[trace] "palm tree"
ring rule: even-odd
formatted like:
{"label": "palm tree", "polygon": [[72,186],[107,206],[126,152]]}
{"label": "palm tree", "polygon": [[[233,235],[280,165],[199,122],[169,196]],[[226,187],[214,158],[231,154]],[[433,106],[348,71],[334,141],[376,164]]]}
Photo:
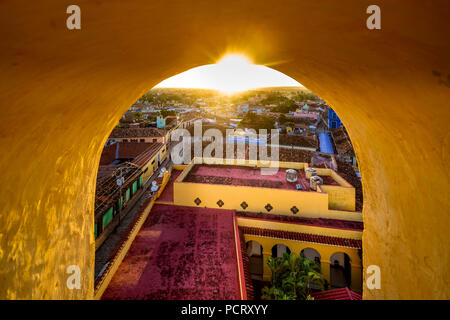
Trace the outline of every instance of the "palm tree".
{"label": "palm tree", "polygon": [[290,294],[286,294],[284,291],[273,286],[269,288],[267,286],[262,289],[262,299],[265,300],[295,300],[295,296]]}
{"label": "palm tree", "polygon": [[323,290],[324,286],[324,281],[323,277],[320,273],[318,264],[313,260],[306,258],[302,253],[300,256],[294,253],[284,253],[281,258],[268,258],[266,262],[271,270],[272,275],[271,284],[271,288],[265,287],[262,292],[263,293],[262,298],[279,300],[284,299],[310,299],[310,294],[313,288],[318,288]]}
{"label": "palm tree", "polygon": [[277,282],[278,274],[281,270],[282,260],[278,259],[280,258],[268,257],[270,258],[267,258],[266,262],[269,267],[271,271],[271,283],[273,286]]}
{"label": "palm tree", "polygon": [[297,288],[300,288],[298,294],[304,298],[306,298],[310,294],[313,288],[319,288],[320,290],[324,290],[324,285],[325,281],[323,277],[320,273],[320,268],[317,262],[311,259],[306,258],[302,252],[296,261],[297,266],[296,267],[297,270],[300,270],[299,278],[298,278],[302,285]]}

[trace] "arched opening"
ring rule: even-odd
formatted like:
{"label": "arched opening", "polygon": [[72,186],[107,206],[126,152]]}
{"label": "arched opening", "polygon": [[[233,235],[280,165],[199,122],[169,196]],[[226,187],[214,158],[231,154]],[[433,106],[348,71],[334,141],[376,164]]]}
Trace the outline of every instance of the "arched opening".
{"label": "arched opening", "polygon": [[[340,119],[325,101],[293,79],[269,67],[253,64],[241,55],[226,55],[218,63],[194,68],[166,79],[138,99],[120,119],[108,138],[101,155],[97,183],[95,217],[96,257],[95,276],[99,278],[112,258],[113,247],[120,247],[118,240],[129,225],[139,211],[140,197],[146,199],[152,196],[146,195],[150,182],[155,182],[163,159],[165,169],[188,162],[178,163],[171,157],[172,147],[178,143],[175,137],[179,129],[188,129],[191,145],[189,162],[193,159],[197,139],[202,141],[201,158],[213,139],[205,133],[216,129],[222,136],[223,154],[212,154],[219,159],[229,159],[227,143],[231,140],[235,158],[249,160],[252,142],[248,139],[243,143],[235,132],[253,130],[259,133],[260,129],[275,131],[278,136],[278,161],[292,165],[308,165],[323,171],[319,176],[324,185],[340,186],[338,181],[326,172],[337,172],[346,178],[350,170],[357,181],[351,161],[346,160],[347,172],[337,165],[340,143],[345,143],[346,155],[350,153],[354,156],[353,147]],[[285,187],[298,190],[297,185],[302,186],[301,190],[313,192],[305,170],[295,171],[295,179],[283,186],[285,168],[280,168],[281,178],[273,182],[263,175],[246,177],[244,167],[234,166],[225,167],[226,176],[218,176],[219,168],[213,167],[214,175],[190,174],[196,170],[205,172],[209,168],[204,165],[195,165],[184,180],[189,182],[208,181],[231,183],[258,183],[257,177],[263,186],[281,190]],[[249,250],[251,276],[253,280],[262,280],[264,265],[261,245],[251,242],[246,244]],[[320,272],[320,255],[313,248],[306,248],[306,256],[317,263]],[[289,248],[281,245],[273,250],[273,257],[281,257],[284,252],[290,253]],[[162,199],[174,201],[173,190],[169,183],[168,191],[164,191]],[[292,205],[286,212],[292,215],[291,220],[296,218],[296,206]],[[114,210],[114,214],[108,219],[110,203],[118,203]],[[339,209],[339,201],[327,204],[330,209]],[[343,129],[344,136],[333,135],[333,129]],[[237,209],[247,209],[248,203],[243,201]],[[115,185],[120,174],[125,175],[120,185]],[[362,208],[353,206],[349,210],[360,212]],[[242,155],[237,152],[242,145],[246,149]],[[199,136],[196,127],[201,122],[201,136]],[[232,81],[228,78],[240,77],[240,82]],[[177,154],[183,160],[183,149]],[[241,170],[242,174],[234,174],[233,170]],[[204,203],[209,198],[200,196]],[[263,199],[253,199],[253,204]],[[270,213],[271,207],[267,205],[266,210]],[[255,82],[256,78],[265,82]]]}
{"label": "arched opening", "polygon": [[319,272],[321,269],[321,257],[318,251],[312,248],[308,248],[310,247],[304,249],[299,253],[302,255],[306,258],[310,259],[316,262],[319,267]]}
{"label": "arched opening", "polygon": [[272,257],[276,258],[280,258],[282,257],[284,253],[290,254],[291,252],[291,250],[286,245],[282,244],[277,244],[272,247]]}
{"label": "arched opening", "polygon": [[249,257],[250,269],[251,276],[253,280],[262,280],[264,263],[263,258],[263,248],[257,241],[251,240],[246,243],[247,249],[247,253]]}
{"label": "arched opening", "polygon": [[349,287],[350,289],[351,283],[351,261],[349,257],[346,253],[341,252],[337,252],[332,255],[330,259],[330,284],[331,288],[338,288]]}
{"label": "arched opening", "polygon": [[[249,51],[258,62],[283,61],[276,68],[298,80],[328,101],[347,125],[357,152],[365,189],[363,259],[366,265],[378,265],[383,271],[381,290],[364,290],[364,298],[399,299],[448,298],[448,260],[441,252],[448,252],[448,244],[440,251],[429,251],[430,246],[441,246],[450,218],[442,208],[449,208],[449,197],[439,197],[435,190],[448,190],[449,167],[446,160],[449,143],[447,128],[449,93],[446,74],[449,51],[447,13],[438,6],[423,6],[423,1],[414,1],[406,7],[400,1],[382,4],[390,14],[385,25],[388,31],[364,29],[365,9],[357,0],[343,4],[326,1],[319,11],[312,1],[296,1],[285,7],[275,1],[255,6],[253,0],[222,4],[203,2],[197,6],[186,3],[153,2],[138,0],[111,4],[85,3],[82,8],[90,13],[82,32],[57,29],[65,10],[55,2],[29,2],[25,11],[20,1],[2,1],[2,12],[8,12],[2,20],[5,48],[2,52],[3,80],[1,90],[6,93],[1,110],[1,146],[8,151],[0,160],[4,172],[0,188],[2,213],[2,233],[0,266],[6,275],[0,288],[0,296],[6,298],[93,298],[94,227],[95,179],[102,146],[121,115],[144,92],[169,76],[195,66],[212,62],[209,57],[230,47]],[[81,268],[82,290],[69,290],[65,287],[67,266],[74,264]],[[158,10],[169,14],[148,19],[149,14]],[[17,28],[17,16],[26,23]],[[213,26],[210,22],[211,13],[215,13]],[[412,260],[424,262],[411,265]]]}

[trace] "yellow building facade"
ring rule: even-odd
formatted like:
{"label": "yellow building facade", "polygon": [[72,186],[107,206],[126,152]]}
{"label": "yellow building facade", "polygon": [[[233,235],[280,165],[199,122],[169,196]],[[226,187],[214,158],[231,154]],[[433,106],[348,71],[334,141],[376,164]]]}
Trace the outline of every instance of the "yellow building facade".
{"label": "yellow building facade", "polygon": [[167,146],[165,143],[161,148],[145,165],[142,169],[144,173],[142,174],[143,183],[146,183],[148,180],[158,168],[159,164],[165,159],[167,152]]}
{"label": "yellow building facade", "polygon": [[[261,246],[260,261],[257,263],[262,265],[262,280],[269,281],[271,276],[270,270],[266,263],[267,258],[273,256],[274,247],[281,245],[285,246],[289,251],[299,254],[306,248],[311,248],[317,252],[320,258],[321,273],[329,285],[337,285],[333,275],[340,269],[347,271],[348,279],[344,279],[350,289],[358,293],[362,293],[362,229],[351,229],[339,227],[314,225],[284,221],[274,221],[270,219],[245,217],[245,212],[262,213],[268,216],[279,216],[313,218],[335,219],[357,223],[362,221],[361,212],[350,211],[354,209],[355,199],[355,191],[353,187],[333,170],[316,168],[317,175],[331,177],[338,185],[319,185],[316,190],[303,191],[247,186],[225,185],[208,183],[184,182],[195,166],[201,166],[213,163],[211,158],[194,158],[190,164],[177,168],[183,170],[174,183],[174,205],[214,208],[229,209],[241,212],[244,216],[237,215],[237,224],[243,231],[247,245],[253,241]],[[220,162],[216,158],[215,163],[222,163],[218,166],[234,168],[243,165],[253,169],[255,164],[247,161],[243,164],[237,160],[224,159]],[[299,172],[309,168],[307,163],[276,162],[271,165],[283,168],[294,168]],[[338,256],[344,257],[348,261],[347,265],[338,258]],[[304,172],[306,177],[311,178],[310,172]],[[269,210],[265,207],[268,202],[272,208]],[[291,211],[294,205],[299,211]],[[262,166],[262,162],[257,162],[257,166]],[[349,210],[337,210],[342,207]],[[246,205],[242,207],[244,201]]]}
{"label": "yellow building facade", "polygon": [[[317,168],[317,175],[329,177],[338,183],[335,185],[319,185],[315,191],[303,191],[255,187],[243,185],[236,186],[232,185],[204,184],[185,182],[185,178],[196,164],[208,164],[221,162],[224,166],[234,166],[263,167],[262,161],[254,162],[225,159],[221,161],[205,158],[194,158],[174,183],[175,204],[186,206],[196,206],[195,199],[199,198],[202,202],[201,207],[216,208],[219,198],[224,202],[223,209],[244,210],[255,212],[266,212],[265,205],[270,204],[272,208],[270,212],[274,214],[303,216],[313,218],[329,218],[358,221],[362,221],[362,212],[355,212],[355,189],[333,170]],[[308,163],[274,162],[270,165],[281,169],[292,168],[304,173],[309,167]],[[246,209],[241,206],[244,200],[247,205]],[[295,206],[299,212],[292,211]]]}
{"label": "yellow building facade", "polygon": [[350,262],[350,271],[349,288],[354,291],[360,293],[362,292],[362,270],[361,247],[353,247],[341,245],[321,243],[317,242],[302,241],[279,237],[255,235],[247,232],[248,228],[258,228],[268,230],[275,230],[293,232],[297,232],[310,235],[320,235],[330,237],[337,237],[341,239],[353,239],[360,244],[362,239],[362,230],[358,231],[352,231],[329,228],[314,227],[289,223],[283,223],[238,217],[237,219],[239,227],[243,229],[246,243],[254,241],[262,247],[262,251],[261,262],[263,266],[262,277],[263,281],[270,281],[271,277],[271,272],[266,262],[268,258],[273,256],[273,248],[278,245],[283,245],[287,247],[289,251],[300,255],[303,249],[311,248],[318,252],[321,273],[330,286],[334,284],[331,278],[334,260],[333,257],[339,253],[347,255]]}

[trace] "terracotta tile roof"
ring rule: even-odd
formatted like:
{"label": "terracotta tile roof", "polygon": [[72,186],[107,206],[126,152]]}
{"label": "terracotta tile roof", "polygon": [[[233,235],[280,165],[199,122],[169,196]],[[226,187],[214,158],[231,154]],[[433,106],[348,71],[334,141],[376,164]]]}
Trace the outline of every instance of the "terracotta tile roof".
{"label": "terracotta tile roof", "polygon": [[361,295],[345,287],[346,288],[341,288],[329,290],[328,291],[316,292],[311,293],[311,296],[316,300],[362,300],[362,299]]}
{"label": "terracotta tile roof", "polygon": [[362,241],[360,240],[351,239],[319,235],[286,231],[278,230],[274,230],[258,228],[250,227],[242,227],[244,234],[254,235],[257,236],[275,238],[306,242],[315,243],[320,243],[335,246],[347,247],[351,248],[362,249]]}
{"label": "terracotta tile roof", "polygon": [[117,159],[135,159],[137,162],[137,158],[141,159],[145,155],[154,154],[161,149],[163,143],[153,143],[131,142],[119,142],[108,146],[103,149],[100,161],[100,165],[108,165]]}
{"label": "terracotta tile roof", "polygon": [[[296,190],[296,183],[291,183],[286,181],[286,168],[281,168],[275,173],[271,175],[261,175],[260,169],[256,171],[254,167],[234,165],[217,165],[195,164],[183,180],[183,182],[210,184],[212,184],[258,187],[267,188],[272,188],[290,190]],[[311,191],[308,179],[306,179],[304,171],[298,171],[298,179],[297,184],[301,184],[303,187],[303,191]],[[337,184],[337,182],[332,179],[326,179],[326,177],[322,177],[324,180],[324,184]]]}
{"label": "terracotta tile roof", "polygon": [[[310,163],[313,155],[313,151],[297,149],[283,148],[279,148],[279,161],[289,162],[293,162]],[[229,157],[235,159],[240,158],[249,159],[250,149],[248,143],[245,146],[245,157],[238,157],[237,147],[235,144],[233,154]],[[227,144],[223,144],[222,158],[227,158],[226,145]],[[202,150],[204,150],[206,146],[207,146],[212,142],[202,141]],[[194,141],[191,144],[191,160],[194,156]],[[259,159],[259,147],[257,150],[257,156]],[[215,151],[213,151],[211,156],[215,156]],[[270,155],[270,148],[267,149]]]}
{"label": "terracotta tile roof", "polygon": [[298,135],[280,134],[279,137],[279,144],[281,145],[298,146],[312,148],[317,148],[318,143],[315,135],[306,136],[304,135]]}
{"label": "terracotta tile roof", "polygon": [[151,146],[142,153],[135,158],[132,162],[134,164],[141,168],[145,166],[161,149],[164,145],[161,143],[150,143]]}
{"label": "terracotta tile roof", "polygon": [[310,163],[313,155],[313,151],[295,149],[291,149],[279,148],[279,161],[286,162],[295,162],[306,163]]}
{"label": "terracotta tile roof", "polygon": [[331,132],[333,140],[337,150],[338,154],[343,154],[354,155],[353,147],[346,131],[344,127],[340,126],[341,127],[331,129]]}
{"label": "terracotta tile roof", "polygon": [[[228,129],[232,129],[227,126],[219,124],[211,123],[202,123],[202,134],[203,134],[209,129],[215,129],[219,130],[222,134],[224,137],[226,134],[226,130]],[[192,125],[187,128],[187,130],[190,132],[191,136],[194,136],[194,125]]]}
{"label": "terracotta tile roof", "polygon": [[138,128],[115,128],[112,132],[109,138],[129,138],[160,137],[165,136],[167,132],[165,130],[156,128],[142,128],[136,127]]}
{"label": "terracotta tile roof", "polygon": [[353,230],[358,231],[363,231],[363,222],[342,220],[337,219],[317,218],[311,218],[295,216],[278,215],[267,213],[259,212],[237,211],[236,214],[237,217],[241,217],[268,220],[285,223],[294,223],[314,226]]}
{"label": "terracotta tile roof", "polygon": [[110,145],[103,148],[100,160],[100,166],[105,165],[107,165],[111,163],[116,159],[115,154],[116,156],[116,145]]}
{"label": "terracotta tile roof", "polygon": [[306,128],[312,125],[317,125],[317,120],[315,119],[310,118],[306,118],[294,117],[290,116],[289,118],[288,116],[288,120],[294,122],[295,125],[301,127],[306,127]]}

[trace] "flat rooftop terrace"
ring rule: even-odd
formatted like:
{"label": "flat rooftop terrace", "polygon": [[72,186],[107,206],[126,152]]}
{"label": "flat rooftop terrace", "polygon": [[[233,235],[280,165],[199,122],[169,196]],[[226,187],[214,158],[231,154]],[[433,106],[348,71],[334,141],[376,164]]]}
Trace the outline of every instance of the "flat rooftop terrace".
{"label": "flat rooftop terrace", "polygon": [[239,279],[237,272],[237,258],[233,227],[233,212],[228,210],[187,207],[159,204],[155,204],[148,218],[142,227],[102,297],[107,300],[118,299],[183,300],[189,299],[202,300],[240,299]]}
{"label": "flat rooftop terrace", "polygon": [[[290,168],[280,168],[276,174],[270,175],[263,175],[260,168],[249,167],[245,166],[223,165],[217,165],[195,164],[183,180],[183,182],[229,185],[242,186],[258,187],[282,189],[292,190],[296,190],[296,184],[302,184],[302,191],[311,191],[309,180],[307,179],[303,170],[297,170],[298,174],[298,178],[297,182],[293,183],[286,181],[286,170]],[[326,176],[321,176],[323,179],[324,185],[340,185],[332,177]]]}

